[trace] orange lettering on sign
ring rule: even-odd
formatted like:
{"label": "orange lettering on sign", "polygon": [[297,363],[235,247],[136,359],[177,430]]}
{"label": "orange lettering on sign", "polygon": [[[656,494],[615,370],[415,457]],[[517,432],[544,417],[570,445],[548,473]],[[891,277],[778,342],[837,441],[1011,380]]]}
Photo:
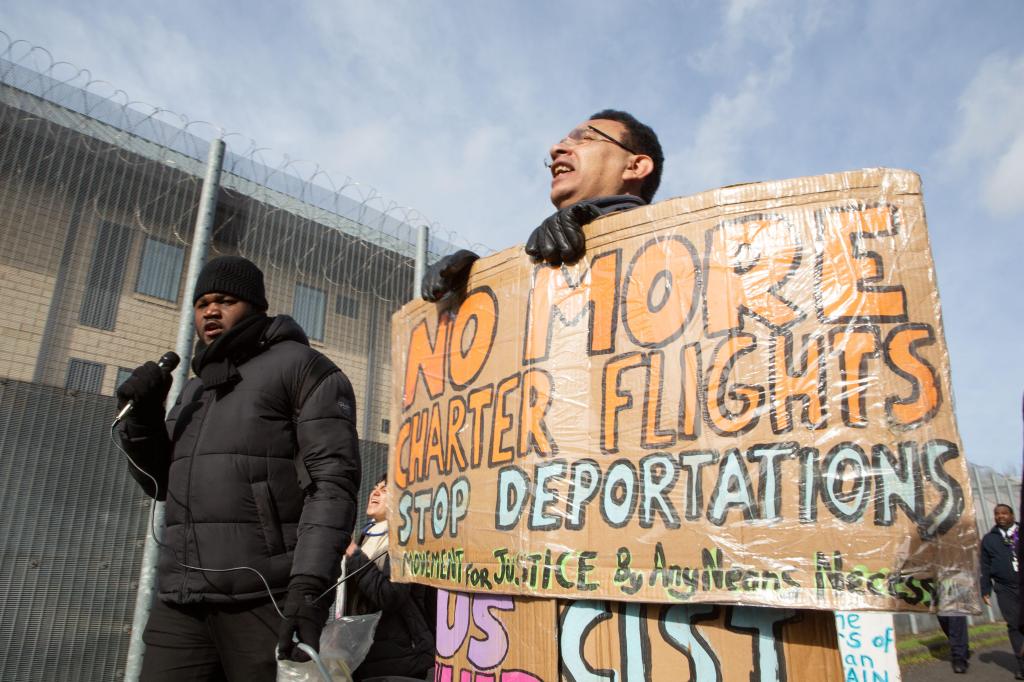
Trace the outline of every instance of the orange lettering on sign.
{"label": "orange lettering on sign", "polygon": [[886,402],[886,409],[890,419],[899,426],[910,427],[928,420],[936,413],[941,403],[941,394],[939,380],[935,368],[918,353],[919,347],[932,345],[936,341],[934,332],[930,326],[923,324],[908,324],[893,328],[888,335],[885,346],[886,361],[893,370],[911,384],[912,390],[907,398],[889,397]]}
{"label": "orange lettering on sign", "polygon": [[[409,453],[406,453],[405,449],[410,440],[411,426],[411,419],[406,419],[402,424],[399,430],[396,438],[395,453],[395,460],[396,466],[393,478],[398,488],[405,489],[414,479],[415,472],[413,471]],[[403,460],[405,463],[403,467]]]}
{"label": "orange lettering on sign", "polygon": [[610,360],[604,367],[602,386],[602,407],[601,446],[603,451],[610,453],[618,452],[618,416],[622,410],[631,408],[633,404],[632,393],[621,391],[621,377],[624,372],[630,369],[643,366],[645,362],[642,353],[638,351],[634,351]]}
{"label": "orange lettering on sign", "polygon": [[504,435],[512,429],[511,415],[506,408],[509,394],[517,389],[520,384],[520,375],[517,373],[502,380],[498,385],[496,395],[492,431],[492,441],[489,459],[489,465],[511,462],[514,458],[515,450],[514,446],[503,446]]}
{"label": "orange lettering on sign", "polygon": [[840,381],[835,385],[841,398],[841,411],[844,423],[849,427],[866,428],[868,424],[866,395],[871,383],[878,381],[878,377],[871,374],[868,369],[868,360],[878,355],[880,346],[877,326],[839,328],[830,333],[830,343],[833,353],[838,352]]}
{"label": "orange lettering on sign", "polygon": [[551,405],[552,379],[548,372],[540,369],[530,369],[523,373],[522,381],[523,387],[521,405],[518,451],[521,457],[534,451],[543,456],[550,456],[553,452],[553,443],[544,420]]}
{"label": "orange lettering on sign", "polygon": [[779,331],[804,318],[804,314],[782,295],[782,285],[796,272],[801,260],[801,247],[797,230],[790,222],[779,217],[751,216],[737,221],[727,222],[707,232],[708,251],[706,267],[707,291],[705,298],[707,335],[713,336],[742,328],[742,315],[749,314]]}
{"label": "orange lettering on sign", "polygon": [[410,461],[409,470],[410,478],[414,481],[422,480],[426,474],[426,456],[428,409],[424,409],[412,415],[411,423]]}
{"label": "orange lettering on sign", "polygon": [[[496,334],[498,315],[498,305],[496,297],[488,287],[471,292],[459,307],[452,326],[449,347],[448,368],[451,384],[458,389],[464,388],[473,382],[487,361]],[[467,343],[465,337],[468,330],[472,335]]]}
{"label": "orange lettering on sign", "polygon": [[431,340],[426,320],[421,321],[413,328],[408,345],[403,393],[403,410],[408,409],[414,401],[420,375],[422,376],[426,390],[431,399],[439,397],[443,391],[445,376],[444,366],[450,318],[446,315],[439,319],[434,341]]}
{"label": "orange lettering on sign", "polygon": [[484,419],[486,408],[490,406],[493,400],[493,385],[487,385],[470,392],[468,401],[469,411],[473,416],[473,423],[471,439],[471,465],[475,468],[480,465],[485,448],[485,424]]}
{"label": "orange lettering on sign", "polygon": [[897,211],[888,206],[883,205],[859,210],[827,210],[819,213],[821,240],[819,244],[817,295],[821,315],[826,322],[901,322],[907,320],[907,297],[903,286],[899,284],[886,284],[884,264],[881,255],[868,249],[868,240],[894,236],[898,233]]}
{"label": "orange lettering on sign", "polygon": [[[557,317],[562,326],[575,326],[584,317],[589,318],[588,351],[590,355],[611,352],[614,346],[619,279],[619,251],[613,251],[593,257],[588,268],[583,260],[575,268],[540,266],[536,269],[533,286],[529,293],[523,359],[523,365],[546,359],[550,351],[554,322]],[[578,281],[570,281],[566,275],[586,267]]]}
{"label": "orange lettering on sign", "polygon": [[431,462],[434,462],[438,474],[444,474],[449,473],[446,464],[442,461],[444,457],[444,445],[441,420],[440,408],[437,403],[433,403],[430,410],[430,414],[425,458],[423,471],[424,477],[429,476],[429,469]]}
{"label": "orange lettering on sign", "polygon": [[[757,343],[756,338],[753,334],[739,333],[725,338],[716,348],[709,367],[706,390],[707,414],[711,426],[720,434],[727,435],[745,433],[756,425],[760,408],[765,400],[764,389],[760,385],[730,384],[730,376],[736,363],[745,355],[755,350]],[[739,403],[739,409],[732,411],[727,407],[727,400]]]}
{"label": "orange lettering on sign", "polygon": [[803,422],[810,429],[822,428],[825,424],[824,416],[827,410],[824,340],[820,337],[804,336],[800,362],[796,362],[793,336],[789,334],[773,335],[769,371],[769,386],[772,426],[774,433],[786,433],[793,429],[791,403],[794,399],[803,405]]}
{"label": "orange lettering on sign", "polygon": [[631,339],[638,345],[648,347],[659,347],[678,337],[695,312],[698,298],[699,270],[696,251],[688,240],[680,236],[652,240],[639,249],[632,260],[625,278],[623,315],[625,328]]}
{"label": "orange lettering on sign", "polygon": [[697,438],[701,424],[700,409],[700,379],[702,373],[700,344],[695,342],[682,347],[680,351],[681,375],[681,398],[679,408],[679,437],[685,440],[693,440]]}
{"label": "orange lettering on sign", "polygon": [[466,470],[468,466],[464,448],[459,436],[459,432],[463,427],[466,417],[466,403],[463,397],[456,395],[449,400],[447,414],[447,424],[446,428],[447,442],[445,463],[447,471],[451,471],[453,464],[458,466],[460,470]]}
{"label": "orange lettering on sign", "polygon": [[661,428],[661,414],[663,390],[663,375],[664,355],[662,351],[654,351],[648,354],[647,362],[648,370],[647,388],[645,397],[643,414],[642,447],[649,449],[657,449],[669,447],[676,441],[675,431]]}

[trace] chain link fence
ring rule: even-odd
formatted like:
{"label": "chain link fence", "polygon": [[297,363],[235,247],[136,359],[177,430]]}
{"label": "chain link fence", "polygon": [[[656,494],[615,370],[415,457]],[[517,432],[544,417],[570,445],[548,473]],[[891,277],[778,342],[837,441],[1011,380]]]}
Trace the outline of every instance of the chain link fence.
{"label": "chain link fence", "polygon": [[[48,52],[0,34],[0,338],[0,518],[6,529],[0,534],[1,680],[120,680],[123,676],[149,507],[108,436],[117,386],[136,366],[175,347],[181,301],[190,295],[185,277],[211,135],[176,114],[131,102],[120,90],[104,94],[88,72],[51,59]],[[427,262],[451,251],[454,238],[413,210],[399,206],[349,180],[336,187],[319,168],[305,175],[294,163],[269,164],[255,146],[228,135],[209,255],[236,254],[252,259],[265,271],[271,314],[288,313],[304,327],[313,346],[335,361],[351,379],[357,396],[364,475],[362,508],[373,481],[383,474],[390,431],[390,317],[413,293],[417,233],[423,225],[430,229]]]}

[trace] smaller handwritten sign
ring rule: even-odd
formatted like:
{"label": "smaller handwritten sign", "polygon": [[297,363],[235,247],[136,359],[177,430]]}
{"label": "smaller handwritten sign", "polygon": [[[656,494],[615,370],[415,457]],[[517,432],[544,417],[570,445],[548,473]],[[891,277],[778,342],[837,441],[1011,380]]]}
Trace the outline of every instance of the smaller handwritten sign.
{"label": "smaller handwritten sign", "polygon": [[900,682],[901,678],[895,644],[893,617],[890,613],[837,611],[835,615],[839,647],[843,662],[844,682]]}

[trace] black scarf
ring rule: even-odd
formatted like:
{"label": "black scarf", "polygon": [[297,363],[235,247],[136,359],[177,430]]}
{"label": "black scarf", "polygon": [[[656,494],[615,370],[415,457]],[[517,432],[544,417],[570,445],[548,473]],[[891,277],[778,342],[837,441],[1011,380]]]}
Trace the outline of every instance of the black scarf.
{"label": "black scarf", "polygon": [[218,336],[210,345],[204,345],[201,339],[197,344],[191,368],[202,381],[205,388],[214,388],[237,383],[241,377],[236,367],[263,351],[261,337],[273,320],[264,313],[259,312],[242,319],[227,331]]}
{"label": "black scarf", "polygon": [[588,200],[586,201],[595,206],[600,212],[602,216],[612,213],[642,206],[648,203],[641,198],[633,195],[610,195]]}

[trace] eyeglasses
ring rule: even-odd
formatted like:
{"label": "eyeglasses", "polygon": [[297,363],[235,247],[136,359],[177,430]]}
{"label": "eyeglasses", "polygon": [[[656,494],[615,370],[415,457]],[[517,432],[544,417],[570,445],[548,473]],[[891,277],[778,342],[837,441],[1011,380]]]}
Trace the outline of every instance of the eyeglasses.
{"label": "eyeglasses", "polygon": [[[614,144],[632,154],[640,154],[610,135],[591,125],[588,125],[584,128],[577,128],[571,131],[560,143],[574,146],[591,141],[606,141]],[[600,136],[595,138],[594,134]]]}

